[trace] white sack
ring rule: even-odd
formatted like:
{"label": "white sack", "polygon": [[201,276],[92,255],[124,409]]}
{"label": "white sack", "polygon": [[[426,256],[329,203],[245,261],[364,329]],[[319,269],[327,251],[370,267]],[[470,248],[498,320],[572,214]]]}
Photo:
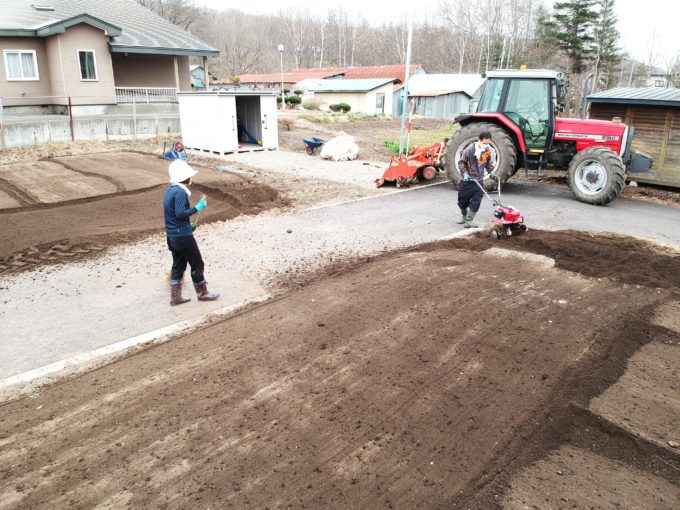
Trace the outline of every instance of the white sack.
{"label": "white sack", "polygon": [[339,135],[326,142],[323,146],[320,155],[324,159],[331,159],[335,161],[354,160],[357,156],[359,152],[359,147],[355,142],[354,137],[342,132]]}

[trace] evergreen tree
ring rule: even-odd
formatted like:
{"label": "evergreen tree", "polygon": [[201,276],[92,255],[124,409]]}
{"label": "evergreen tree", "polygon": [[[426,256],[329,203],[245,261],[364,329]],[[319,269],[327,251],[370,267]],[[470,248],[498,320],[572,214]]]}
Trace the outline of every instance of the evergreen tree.
{"label": "evergreen tree", "polygon": [[568,0],[555,3],[552,19],[544,23],[549,34],[558,41],[559,46],[567,55],[570,61],[571,71],[577,74],[584,71],[593,54],[594,34],[593,26],[598,18],[598,13],[594,10],[595,0]]}
{"label": "evergreen tree", "polygon": [[619,37],[619,33],[616,27],[617,19],[614,10],[614,0],[599,0],[598,3],[600,8],[598,21],[594,33],[594,44],[595,48],[594,63],[594,79],[593,81],[595,90],[605,90],[614,86],[616,82],[616,75],[622,60],[621,52],[618,46]]}
{"label": "evergreen tree", "polygon": [[564,59],[561,59],[559,53],[560,48],[559,42],[554,36],[550,26],[550,12],[540,3],[536,10],[536,26],[534,42],[530,50],[530,56],[529,67],[538,68],[556,69],[562,71],[567,71],[568,67],[560,65]]}

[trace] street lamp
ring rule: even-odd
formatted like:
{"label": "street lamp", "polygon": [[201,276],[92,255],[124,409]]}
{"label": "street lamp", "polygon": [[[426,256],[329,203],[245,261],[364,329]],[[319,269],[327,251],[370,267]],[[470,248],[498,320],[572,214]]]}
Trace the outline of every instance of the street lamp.
{"label": "street lamp", "polygon": [[278,51],[280,54],[280,59],[281,81],[281,88],[282,106],[282,110],[286,111],[285,110],[285,92],[284,88],[283,65],[283,57],[284,47],[281,43],[278,46]]}

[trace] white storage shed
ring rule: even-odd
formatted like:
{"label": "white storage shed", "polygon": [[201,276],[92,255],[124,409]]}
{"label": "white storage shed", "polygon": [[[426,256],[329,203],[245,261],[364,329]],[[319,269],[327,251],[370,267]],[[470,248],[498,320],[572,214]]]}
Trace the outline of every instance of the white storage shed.
{"label": "white storage shed", "polygon": [[276,94],[272,92],[232,91],[207,91],[197,92],[177,93],[179,105],[182,138],[185,148],[218,153],[249,152],[259,150],[278,150],[278,135]]}

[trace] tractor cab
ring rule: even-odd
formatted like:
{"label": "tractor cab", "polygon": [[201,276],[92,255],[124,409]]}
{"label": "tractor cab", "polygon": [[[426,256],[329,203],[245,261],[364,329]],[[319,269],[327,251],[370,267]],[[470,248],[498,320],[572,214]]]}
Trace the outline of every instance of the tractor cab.
{"label": "tractor cab", "polygon": [[515,132],[521,142],[520,147],[525,154],[525,165],[536,166],[545,162],[545,156],[550,147],[555,130],[555,120],[562,108],[563,81],[560,73],[548,70],[503,70],[486,73],[486,80],[477,113],[486,113],[501,114],[514,125],[508,127]]}

